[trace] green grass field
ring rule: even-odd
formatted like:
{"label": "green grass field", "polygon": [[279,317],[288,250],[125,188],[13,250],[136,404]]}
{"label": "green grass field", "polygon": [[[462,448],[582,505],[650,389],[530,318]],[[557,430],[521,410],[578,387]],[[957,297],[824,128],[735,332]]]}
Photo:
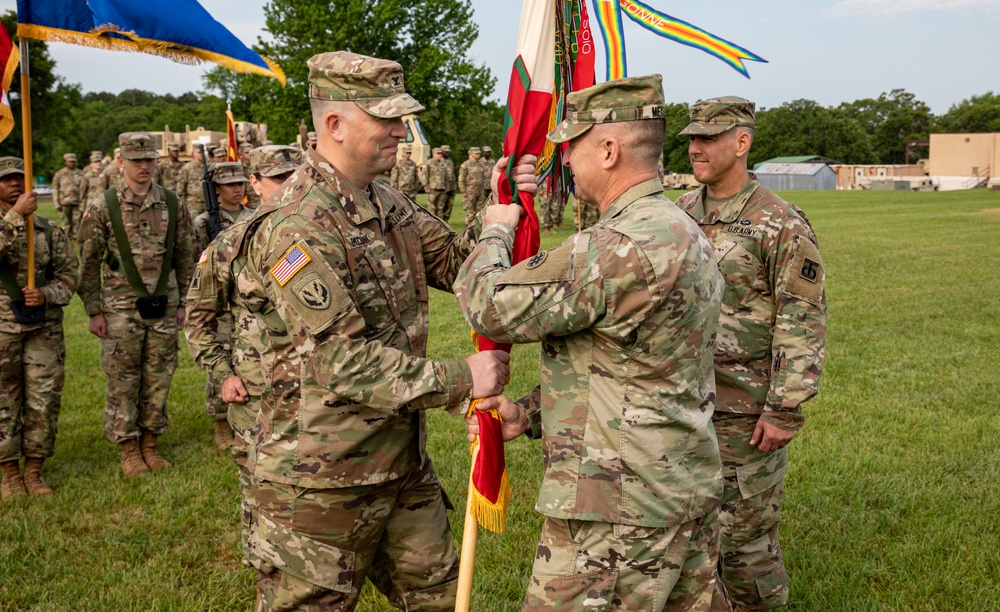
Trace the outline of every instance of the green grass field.
{"label": "green grass field", "polygon": [[[826,366],[818,398],[806,405],[807,428],[793,441],[780,536],[792,582],[790,610],[1000,610],[1000,389],[1000,303],[999,192],[978,191],[945,193],[845,192],[798,192],[783,194],[806,211],[818,234],[827,270],[829,325]],[[184,352],[170,397],[171,428],[160,444],[175,468],[130,481],[120,474],[117,450],[102,435],[104,375],[99,366],[99,341],[89,335],[78,298],[66,309],[67,377],[56,456],[47,463],[47,478],[57,493],[45,499],[20,499],[0,505],[0,610],[247,610],[254,600],[254,575],[239,562],[236,473],[230,459],[211,445],[212,426],[203,409],[203,375]],[[539,445],[522,438],[508,446],[509,468],[515,491],[505,535],[480,534],[473,611],[519,610],[541,521],[532,508],[541,470]],[[436,412],[430,418],[430,446],[437,470],[457,507],[464,508],[469,459],[461,420]],[[471,348],[460,313],[450,295],[433,292],[430,357],[463,359]],[[526,393],[538,380],[537,346],[515,348],[510,395]],[[365,595],[361,610],[391,609],[370,589]],[[570,234],[567,229],[543,236],[543,248],[554,246]],[[461,537],[463,512],[451,516],[456,539]],[[457,202],[452,220],[462,222]],[[54,219],[49,204],[41,212]]]}

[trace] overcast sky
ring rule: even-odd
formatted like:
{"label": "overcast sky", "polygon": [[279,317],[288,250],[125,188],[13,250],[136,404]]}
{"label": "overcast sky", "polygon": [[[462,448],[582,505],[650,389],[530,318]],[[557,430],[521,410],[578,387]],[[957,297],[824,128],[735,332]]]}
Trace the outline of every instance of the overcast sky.
{"label": "overcast sky", "polygon": [[[869,97],[900,87],[913,93],[939,114],[963,99],[990,91],[1000,91],[996,68],[1000,63],[1000,0],[764,0],[754,3],[743,0],[646,0],[649,5],[741,45],[770,61],[766,64],[748,62],[751,80],[702,52],[661,39],[625,19],[629,74],[635,76],[657,72],[663,74],[667,101],[687,103],[720,95],[740,95],[757,101],[759,106],[772,107],[802,97],[828,106]],[[60,43],[49,43],[58,71],[68,82],[80,84],[85,92],[137,88],[160,93],[180,93],[200,90],[204,66],[187,66],[149,55],[114,53]],[[497,78],[497,91],[483,94],[501,101],[505,96],[519,20],[520,3],[515,0],[471,0],[481,35],[470,50],[474,61],[486,64]],[[207,10],[249,46],[264,35],[263,0],[201,0]],[[599,47],[598,80],[604,80],[603,49]],[[0,10],[16,9],[16,0],[0,0]]]}

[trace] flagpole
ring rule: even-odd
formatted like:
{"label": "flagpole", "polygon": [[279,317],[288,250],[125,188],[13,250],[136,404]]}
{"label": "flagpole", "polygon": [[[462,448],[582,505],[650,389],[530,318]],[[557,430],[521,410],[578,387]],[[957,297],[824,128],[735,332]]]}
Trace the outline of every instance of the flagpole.
{"label": "flagpole", "polygon": [[477,440],[470,467],[469,487],[467,497],[467,502],[460,560],[460,568],[457,586],[456,612],[469,612],[470,608],[476,549],[478,540],[478,522],[472,510],[472,505],[474,494],[474,488],[473,475],[480,447]]}
{"label": "flagpole", "polygon": [[[25,38],[19,37],[21,60],[20,70],[22,129],[25,192],[30,193],[33,189],[33,178],[30,95],[28,43]],[[27,263],[27,289],[35,289],[34,215],[30,214],[26,217]]]}

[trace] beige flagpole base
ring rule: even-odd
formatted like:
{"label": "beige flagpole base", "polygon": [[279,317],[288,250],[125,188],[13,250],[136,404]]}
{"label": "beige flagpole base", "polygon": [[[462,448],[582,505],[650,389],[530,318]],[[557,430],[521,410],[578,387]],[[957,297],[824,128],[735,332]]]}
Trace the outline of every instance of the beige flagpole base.
{"label": "beige flagpole base", "polygon": [[474,487],[472,477],[473,471],[480,448],[477,441],[470,468],[469,486],[460,560],[460,569],[457,587],[456,612],[470,612],[472,585],[474,571],[475,555],[478,538],[478,523],[471,511]]}

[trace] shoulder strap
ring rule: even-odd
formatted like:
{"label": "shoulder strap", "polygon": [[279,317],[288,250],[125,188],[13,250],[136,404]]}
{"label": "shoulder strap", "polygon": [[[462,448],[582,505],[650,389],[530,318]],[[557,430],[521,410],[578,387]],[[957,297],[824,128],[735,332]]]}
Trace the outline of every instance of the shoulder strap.
{"label": "shoulder strap", "polygon": [[[10,298],[14,301],[24,300],[23,291],[17,282],[16,275],[16,270],[9,266],[0,266],[0,283]],[[46,274],[45,281],[50,280],[52,264],[51,255],[53,251],[52,244],[52,228],[49,222],[45,219],[36,215],[35,218],[36,225],[42,229],[48,245],[50,253],[50,260],[46,268]],[[44,281],[43,284],[38,286],[44,286]]]}
{"label": "shoulder strap", "polygon": [[125,231],[120,206],[115,188],[104,191],[104,196],[123,268],[130,285],[135,293],[140,297],[146,297],[150,295],[137,271],[129,243]]}

